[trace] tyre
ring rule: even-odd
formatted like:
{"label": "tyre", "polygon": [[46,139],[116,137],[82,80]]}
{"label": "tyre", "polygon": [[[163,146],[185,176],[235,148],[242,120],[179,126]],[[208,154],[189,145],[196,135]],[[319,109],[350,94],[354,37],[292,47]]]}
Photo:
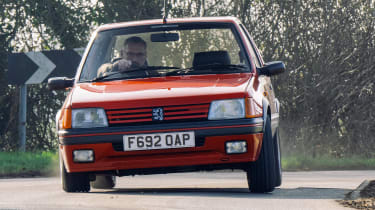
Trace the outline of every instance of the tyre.
{"label": "tyre", "polygon": [[90,190],[89,178],[88,174],[84,173],[68,173],[66,170],[65,165],[63,162],[62,158],[60,156],[60,173],[61,177],[62,187],[65,192],[89,192]]}
{"label": "tyre", "polygon": [[277,128],[273,141],[275,156],[275,187],[280,186],[282,183],[282,175],[281,158],[280,143],[279,128]]}
{"label": "tyre", "polygon": [[108,175],[96,175],[96,177],[95,181],[91,181],[90,184],[92,188],[99,189],[111,189],[115,186],[116,182],[116,176]]}
{"label": "tyre", "polygon": [[270,116],[267,116],[267,119],[263,136],[262,146],[258,160],[250,164],[249,170],[247,170],[247,177],[249,189],[251,192],[260,193],[272,192],[276,185],[276,176],[275,171],[276,161],[273,142],[271,126],[271,121]]}

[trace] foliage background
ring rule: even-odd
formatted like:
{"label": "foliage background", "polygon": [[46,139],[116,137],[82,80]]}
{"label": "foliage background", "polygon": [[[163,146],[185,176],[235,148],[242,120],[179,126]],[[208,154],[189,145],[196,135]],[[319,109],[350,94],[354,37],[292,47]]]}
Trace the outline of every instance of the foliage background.
{"label": "foliage background", "polygon": [[[277,95],[281,103],[281,126],[282,148],[284,154],[315,156],[347,157],[355,155],[369,158],[375,156],[374,136],[375,132],[375,96],[374,92],[375,48],[375,0],[329,0],[325,1],[315,0],[298,0],[294,1],[272,0],[169,0],[167,6],[167,17],[216,16],[234,16],[239,18],[247,28],[262,52],[265,61],[281,60],[286,63],[288,73],[272,78]],[[7,85],[6,73],[8,53],[46,50],[69,49],[84,47],[87,43],[91,32],[100,24],[162,17],[163,0],[67,0],[63,1],[53,0],[0,0],[0,76],[0,151],[16,151],[18,147],[18,132],[17,128],[19,87]],[[28,86],[27,123],[27,146],[27,151],[54,150],[58,147],[54,131],[54,115],[63,102],[65,93],[49,92],[44,84]]]}

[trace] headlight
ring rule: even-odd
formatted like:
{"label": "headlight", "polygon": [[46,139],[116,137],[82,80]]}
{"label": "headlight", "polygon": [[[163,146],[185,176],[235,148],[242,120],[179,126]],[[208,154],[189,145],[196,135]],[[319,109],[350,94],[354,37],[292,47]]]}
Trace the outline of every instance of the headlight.
{"label": "headlight", "polygon": [[245,111],[244,104],[245,106],[244,99],[231,99],[229,100],[222,100],[212,101],[211,103],[210,110],[208,115],[208,119],[211,120],[228,119],[232,119],[245,118]]}
{"label": "headlight", "polygon": [[106,116],[104,109],[100,108],[86,108],[84,109],[72,109],[72,128],[82,128],[103,127],[107,127],[108,125],[107,119]]}

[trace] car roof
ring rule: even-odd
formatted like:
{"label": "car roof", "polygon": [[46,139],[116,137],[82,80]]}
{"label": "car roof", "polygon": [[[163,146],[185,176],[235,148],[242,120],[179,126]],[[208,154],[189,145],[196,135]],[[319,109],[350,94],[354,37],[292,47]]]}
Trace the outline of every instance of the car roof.
{"label": "car roof", "polygon": [[101,26],[96,30],[99,31],[103,31],[107,30],[116,29],[127,27],[137,26],[148,25],[156,25],[167,24],[188,23],[200,23],[207,22],[228,23],[238,23],[240,22],[237,18],[233,17],[192,17],[188,18],[168,18],[166,19],[166,23],[163,23],[163,19],[144,20],[138,21],[134,21],[117,23],[107,24]]}

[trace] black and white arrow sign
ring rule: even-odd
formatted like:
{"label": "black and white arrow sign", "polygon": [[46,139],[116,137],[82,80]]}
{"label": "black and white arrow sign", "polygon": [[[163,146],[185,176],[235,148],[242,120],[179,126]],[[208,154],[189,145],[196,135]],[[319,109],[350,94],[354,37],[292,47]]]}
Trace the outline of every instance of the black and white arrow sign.
{"label": "black and white arrow sign", "polygon": [[57,66],[42,53],[40,52],[29,52],[25,54],[28,57],[39,67],[33,74],[25,83],[26,84],[37,84],[42,83],[55,68]]}
{"label": "black and white arrow sign", "polygon": [[74,77],[77,68],[82,57],[74,50],[54,50],[52,51],[33,52],[21,53],[13,53],[8,56],[8,70],[7,75],[9,84],[39,84],[43,82],[46,82],[49,77],[62,76],[70,77]]}

